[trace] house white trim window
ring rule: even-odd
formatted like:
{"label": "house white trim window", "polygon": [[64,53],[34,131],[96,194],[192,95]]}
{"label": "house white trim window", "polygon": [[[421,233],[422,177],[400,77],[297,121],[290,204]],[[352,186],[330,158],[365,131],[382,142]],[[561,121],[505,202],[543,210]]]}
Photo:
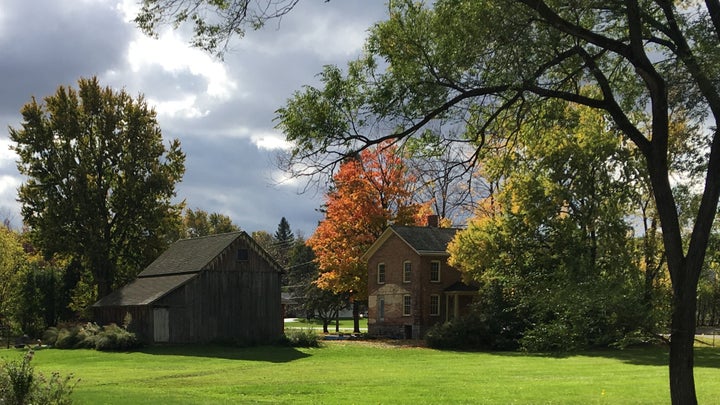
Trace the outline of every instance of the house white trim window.
{"label": "house white trim window", "polygon": [[430,316],[439,316],[440,314],[440,296],[436,294],[432,294],[434,295],[430,295]]}
{"label": "house white trim window", "polygon": [[411,314],[412,302],[411,295],[407,294],[403,296],[403,316],[410,316]]}
{"label": "house white trim window", "polygon": [[412,263],[409,261],[405,261],[403,264],[403,283],[410,283],[412,275]]}
{"label": "house white trim window", "polygon": [[377,269],[377,283],[380,284],[385,284],[386,280],[386,268],[385,263],[379,263]]}
{"label": "house white trim window", "polygon": [[434,260],[430,262],[430,282],[440,282],[440,270],[441,266],[439,261]]}

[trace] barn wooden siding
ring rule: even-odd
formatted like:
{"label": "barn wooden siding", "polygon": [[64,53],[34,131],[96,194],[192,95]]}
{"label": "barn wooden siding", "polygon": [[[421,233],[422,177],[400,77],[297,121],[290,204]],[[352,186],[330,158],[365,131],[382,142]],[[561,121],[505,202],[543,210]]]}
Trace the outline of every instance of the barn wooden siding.
{"label": "barn wooden siding", "polygon": [[[283,324],[281,302],[281,274],[276,267],[271,265],[265,252],[249,246],[242,238],[238,238],[191,279],[148,305],[138,306],[105,306],[94,309],[94,319],[101,324],[121,324],[127,313],[132,317],[131,329],[144,342],[154,342],[153,337],[157,336],[154,321],[154,310],[166,308],[169,316],[167,343],[203,343],[208,342],[263,343],[276,341],[283,334]],[[246,250],[248,260],[238,260],[239,249]]]}

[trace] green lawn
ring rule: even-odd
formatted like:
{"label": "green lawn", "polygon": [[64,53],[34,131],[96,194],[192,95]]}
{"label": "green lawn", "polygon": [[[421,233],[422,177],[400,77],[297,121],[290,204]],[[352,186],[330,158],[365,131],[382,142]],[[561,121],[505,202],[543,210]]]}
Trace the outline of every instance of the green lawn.
{"label": "green lawn", "polygon": [[[73,396],[78,404],[173,404],[264,403],[419,404],[434,403],[531,404],[648,404],[669,403],[667,379],[667,353],[664,349],[651,348],[593,352],[566,356],[544,356],[513,353],[474,353],[446,351],[363,342],[340,341],[326,343],[320,349],[298,349],[279,347],[237,348],[217,346],[152,347],[135,353],[103,353],[90,350],[69,350],[45,349],[37,352],[33,364],[40,372],[60,371],[63,375],[72,372],[81,379]],[[720,349],[705,347],[697,349],[696,383],[700,403],[718,403],[720,399]],[[21,357],[22,351],[12,349],[0,351],[2,357]]]}

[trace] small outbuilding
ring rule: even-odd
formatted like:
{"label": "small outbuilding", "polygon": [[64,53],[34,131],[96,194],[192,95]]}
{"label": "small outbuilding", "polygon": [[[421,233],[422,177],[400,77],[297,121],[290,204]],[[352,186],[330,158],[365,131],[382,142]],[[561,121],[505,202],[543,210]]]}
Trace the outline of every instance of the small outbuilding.
{"label": "small outbuilding", "polygon": [[130,318],[129,329],[137,334],[138,338],[147,343],[187,343],[221,341],[236,342],[267,342],[277,340],[283,333],[280,280],[283,269],[266,251],[245,232],[235,232],[177,241],[137,276],[135,280],[96,302],[93,306],[94,320],[100,324],[121,323]]}

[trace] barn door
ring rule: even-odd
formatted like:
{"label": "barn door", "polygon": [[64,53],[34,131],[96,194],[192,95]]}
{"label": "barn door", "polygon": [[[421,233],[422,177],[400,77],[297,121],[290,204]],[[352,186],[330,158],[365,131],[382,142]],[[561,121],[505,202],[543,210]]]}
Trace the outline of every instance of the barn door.
{"label": "barn door", "polygon": [[154,308],[153,312],[154,336],[154,342],[169,342],[169,312],[167,308]]}

